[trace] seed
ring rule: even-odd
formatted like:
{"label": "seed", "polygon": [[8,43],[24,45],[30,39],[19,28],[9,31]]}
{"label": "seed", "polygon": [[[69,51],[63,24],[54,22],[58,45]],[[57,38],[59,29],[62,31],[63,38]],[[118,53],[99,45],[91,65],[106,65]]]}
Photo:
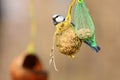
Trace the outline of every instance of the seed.
{"label": "seed", "polygon": [[81,41],[77,35],[75,33],[74,29],[71,27],[66,30],[62,32],[58,32],[57,34],[62,34],[60,35],[56,35],[56,41],[55,39],[56,43],[56,46],[58,49],[60,53],[70,56],[73,58],[75,57],[73,55],[78,52],[78,51],[80,48],[82,42]]}

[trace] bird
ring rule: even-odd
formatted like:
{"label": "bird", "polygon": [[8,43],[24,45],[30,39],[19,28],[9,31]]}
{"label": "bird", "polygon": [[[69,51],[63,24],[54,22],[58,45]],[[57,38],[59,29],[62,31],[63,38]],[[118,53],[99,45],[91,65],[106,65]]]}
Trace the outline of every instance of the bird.
{"label": "bird", "polygon": [[[75,28],[76,28],[75,31],[78,36],[80,39],[81,40],[83,41],[81,42],[83,42],[87,45],[93,50],[96,52],[98,52],[102,49],[96,44],[95,38],[95,34],[92,35],[92,37],[81,39],[79,36],[80,34],[84,35],[86,34],[82,34],[85,32],[81,33],[77,31],[76,30],[77,29],[73,21],[72,23],[71,21],[71,23],[74,27]],[[64,22],[65,20],[65,19],[62,15],[58,14],[54,14],[56,15],[52,15],[54,16],[52,17],[54,25],[56,25],[61,22]]]}

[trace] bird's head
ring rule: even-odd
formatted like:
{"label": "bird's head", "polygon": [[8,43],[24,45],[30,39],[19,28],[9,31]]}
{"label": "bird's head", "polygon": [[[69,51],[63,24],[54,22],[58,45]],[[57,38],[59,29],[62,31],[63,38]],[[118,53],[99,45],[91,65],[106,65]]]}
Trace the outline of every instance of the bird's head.
{"label": "bird's head", "polygon": [[54,25],[56,25],[61,22],[64,22],[65,20],[65,19],[62,15],[56,14],[52,16],[53,21]]}

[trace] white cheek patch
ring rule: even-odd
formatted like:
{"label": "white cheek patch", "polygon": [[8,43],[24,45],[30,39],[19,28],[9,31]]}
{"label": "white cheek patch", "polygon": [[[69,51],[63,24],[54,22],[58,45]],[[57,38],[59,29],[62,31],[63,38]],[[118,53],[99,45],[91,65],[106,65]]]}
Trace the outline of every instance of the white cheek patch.
{"label": "white cheek patch", "polygon": [[56,18],[56,22],[60,22],[64,21],[64,17],[60,16]]}

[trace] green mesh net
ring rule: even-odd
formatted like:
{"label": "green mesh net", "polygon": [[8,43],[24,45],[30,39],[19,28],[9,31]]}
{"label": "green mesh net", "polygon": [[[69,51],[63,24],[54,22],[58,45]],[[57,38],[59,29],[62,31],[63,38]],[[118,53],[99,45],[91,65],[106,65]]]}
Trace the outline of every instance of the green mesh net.
{"label": "green mesh net", "polygon": [[82,1],[78,1],[78,2],[75,9],[74,16],[74,21],[76,28],[77,35],[81,38],[79,39],[87,39],[93,36],[94,35],[95,27],[94,29],[94,24],[88,10],[84,2],[81,0]]}

